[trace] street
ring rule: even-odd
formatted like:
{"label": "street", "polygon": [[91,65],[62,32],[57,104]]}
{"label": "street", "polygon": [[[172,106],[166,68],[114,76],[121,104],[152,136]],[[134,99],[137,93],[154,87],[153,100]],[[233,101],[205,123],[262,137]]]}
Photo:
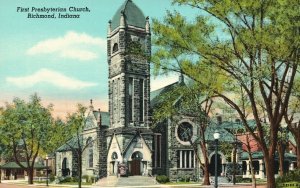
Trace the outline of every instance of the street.
{"label": "street", "polygon": [[[36,185],[18,184],[14,184],[8,183],[10,184],[5,183],[1,183],[0,186],[0,188],[26,188],[30,187],[47,188],[47,186],[43,185]],[[212,188],[213,186],[214,185],[208,186],[204,186],[188,184],[189,185],[162,185],[150,186],[146,186],[147,188],[156,187],[156,188],[159,187],[165,188],[168,187],[181,187],[196,188],[200,188],[198,187],[205,188]],[[236,186],[230,185],[219,185],[219,187],[234,188],[252,188],[252,186],[250,185],[234,185]],[[48,187],[53,188],[71,187],[77,187],[73,185],[73,186],[68,185],[64,186],[55,186],[51,185]],[[260,185],[255,188],[265,188],[265,186],[264,185]],[[96,186],[86,186],[92,188],[96,188]],[[134,186],[137,187],[139,186]],[[125,187],[128,188],[130,187]],[[99,185],[98,187],[100,187]],[[140,186],[139,188],[141,188]]]}

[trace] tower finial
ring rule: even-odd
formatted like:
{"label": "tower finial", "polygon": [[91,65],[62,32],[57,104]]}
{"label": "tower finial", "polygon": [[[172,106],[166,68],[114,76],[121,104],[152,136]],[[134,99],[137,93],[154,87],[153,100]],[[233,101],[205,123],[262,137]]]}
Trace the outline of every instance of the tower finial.
{"label": "tower finial", "polygon": [[125,29],[125,19],[124,10],[121,11],[120,24],[120,29]]}
{"label": "tower finial", "polygon": [[109,38],[111,35],[111,29],[112,31],[111,25],[112,21],[110,20],[109,19],[108,26],[108,33],[107,34]]}
{"label": "tower finial", "polygon": [[101,126],[101,111],[99,107],[98,112],[99,112],[98,119],[99,126]]}
{"label": "tower finial", "polygon": [[150,33],[150,29],[149,16],[147,16],[146,19],[146,27],[145,25],[146,33],[150,34],[148,33]]}
{"label": "tower finial", "polygon": [[94,100],[90,99],[90,106],[89,107],[92,112],[94,109],[93,105],[93,101]]}

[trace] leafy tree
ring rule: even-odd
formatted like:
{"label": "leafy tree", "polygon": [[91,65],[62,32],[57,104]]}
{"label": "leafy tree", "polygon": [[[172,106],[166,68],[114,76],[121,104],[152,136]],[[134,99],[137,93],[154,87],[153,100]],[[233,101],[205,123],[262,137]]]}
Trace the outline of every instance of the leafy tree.
{"label": "leafy tree", "polygon": [[296,115],[300,113],[300,79],[298,76],[295,81],[295,83],[293,87],[290,105],[288,110],[286,110],[285,116],[285,120],[287,124],[288,128],[289,131],[291,132],[295,139],[296,143],[297,164],[297,168],[299,168],[300,166],[300,119],[295,118]]}
{"label": "leafy tree", "polygon": [[66,142],[67,148],[73,152],[76,156],[78,160],[78,170],[77,168],[78,176],[78,187],[81,188],[82,184],[82,160],[83,154],[86,148],[87,148],[96,141],[88,138],[83,137],[82,133],[86,122],[85,111],[86,113],[87,108],[80,104],[78,104],[77,107],[77,111],[74,113],[68,115],[65,130],[68,134],[69,135],[65,135],[68,137],[69,141]]}
{"label": "leafy tree", "polygon": [[[210,93],[205,93],[200,86],[196,83],[185,84],[181,82],[172,90],[171,90],[160,97],[160,104],[155,108],[153,116],[154,121],[162,121],[168,118],[172,118],[173,116],[188,115],[186,116],[196,117],[197,121],[198,129],[199,134],[197,140],[192,140],[192,136],[190,136],[190,144],[193,146],[194,152],[201,167],[204,173],[203,184],[206,185],[210,185],[209,176],[209,162],[207,148],[207,141],[205,136],[205,132],[210,122],[209,115],[213,102],[210,97]],[[202,161],[199,155],[198,149],[199,145],[203,155],[204,161]]]}
{"label": "leafy tree", "polygon": [[[171,71],[181,72],[204,86],[236,110],[245,128],[258,143],[264,155],[268,188],[275,188],[274,165],[274,155],[276,150],[279,126],[288,107],[292,88],[294,84],[294,79],[298,69],[299,59],[299,12],[300,6],[297,0],[286,1],[280,0],[255,0],[251,1],[245,0],[228,0],[224,1],[206,0],[172,0],[175,3],[197,9],[201,12],[191,23],[178,12],[168,12],[163,22],[154,19],[153,31],[155,36],[156,51],[152,59],[156,73],[165,73]],[[247,121],[247,114],[236,101],[237,96],[234,91],[242,89],[251,106],[250,113],[256,123],[256,130],[252,129]],[[212,85],[207,84],[207,75],[202,72],[210,73],[210,77],[214,76],[220,84]],[[262,129],[265,123],[261,120],[265,117],[270,127],[266,134]],[[268,134],[270,140],[265,141]]]}
{"label": "leafy tree", "polygon": [[[28,177],[28,183],[33,185],[33,177],[34,167],[36,159],[41,153],[49,151],[49,150],[54,147],[50,147],[51,143],[48,142],[52,139],[55,128],[54,120],[51,115],[52,106],[43,107],[41,103],[41,99],[35,94],[30,97],[30,101],[26,102],[16,97],[11,104],[7,103],[1,114],[1,124],[0,128],[1,136],[1,141],[5,147],[4,154],[12,154],[15,161],[21,168],[27,171]],[[23,164],[24,160],[26,163],[26,165]]]}

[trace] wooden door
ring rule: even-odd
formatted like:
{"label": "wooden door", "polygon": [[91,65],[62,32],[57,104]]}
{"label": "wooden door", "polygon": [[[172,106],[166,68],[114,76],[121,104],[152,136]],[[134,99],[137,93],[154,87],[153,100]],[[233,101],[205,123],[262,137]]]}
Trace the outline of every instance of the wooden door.
{"label": "wooden door", "polygon": [[141,175],[140,169],[140,165],[141,161],[139,160],[132,160],[131,165],[131,173],[133,176],[136,175]]}

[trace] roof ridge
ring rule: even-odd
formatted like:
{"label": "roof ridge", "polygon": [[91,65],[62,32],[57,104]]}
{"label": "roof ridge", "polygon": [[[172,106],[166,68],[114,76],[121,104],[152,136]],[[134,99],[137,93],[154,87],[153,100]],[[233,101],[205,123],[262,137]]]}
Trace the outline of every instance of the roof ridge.
{"label": "roof ridge", "polygon": [[126,7],[127,6],[129,1],[132,2],[132,0],[126,0],[126,2],[125,3],[122,11],[125,11]]}

